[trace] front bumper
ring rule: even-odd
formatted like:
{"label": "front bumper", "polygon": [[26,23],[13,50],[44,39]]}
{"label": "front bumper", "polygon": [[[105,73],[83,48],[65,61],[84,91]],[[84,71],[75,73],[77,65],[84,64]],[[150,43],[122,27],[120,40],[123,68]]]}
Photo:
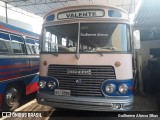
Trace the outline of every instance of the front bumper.
{"label": "front bumper", "polygon": [[[110,97],[106,98],[106,97],[101,98],[97,97],[86,97],[78,96],[80,97],[70,96],[56,96],[49,93],[38,92],[37,95],[37,100],[39,104],[41,104],[55,107],[56,108],[62,108],[69,109],[82,110],[99,111],[127,111],[131,109],[134,99],[133,101],[133,96],[127,97]],[[117,105],[118,103],[121,107],[117,109],[115,106]]]}

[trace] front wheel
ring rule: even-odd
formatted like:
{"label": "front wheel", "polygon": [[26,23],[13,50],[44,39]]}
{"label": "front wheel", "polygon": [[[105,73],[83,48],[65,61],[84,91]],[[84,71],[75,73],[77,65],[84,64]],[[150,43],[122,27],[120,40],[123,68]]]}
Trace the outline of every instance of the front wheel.
{"label": "front wheel", "polygon": [[19,107],[21,101],[22,95],[21,91],[20,90],[17,86],[9,86],[5,91],[4,98],[3,96],[3,101],[2,110],[5,111],[12,111]]}

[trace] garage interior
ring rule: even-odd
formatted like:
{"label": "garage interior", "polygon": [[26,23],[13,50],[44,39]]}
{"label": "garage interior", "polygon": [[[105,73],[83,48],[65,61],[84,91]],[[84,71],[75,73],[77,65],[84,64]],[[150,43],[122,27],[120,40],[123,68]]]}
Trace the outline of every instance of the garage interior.
{"label": "garage interior", "polygon": [[[159,75],[160,67],[160,22],[159,17],[160,19],[160,13],[159,9],[160,5],[160,1],[156,0],[103,0],[104,5],[109,5],[122,8],[126,10],[130,15],[131,20],[134,29],[140,30],[141,36],[141,48],[140,50],[136,50],[136,54],[137,58],[136,61],[138,62],[137,67],[138,68],[134,83],[135,94],[137,95],[135,101],[135,110],[142,110],[140,111],[147,110],[156,110],[157,108],[156,103],[155,105],[156,100],[156,96],[160,90],[160,73]],[[6,10],[6,23],[11,23],[8,19],[9,17],[7,13],[8,9],[16,11],[22,14],[29,15],[29,13],[32,13],[41,17],[42,17],[48,12],[55,9],[64,7],[65,6],[81,5],[88,4],[101,4],[103,3],[98,1],[100,0],[0,0],[0,1],[5,2],[2,4],[1,2],[0,6],[5,8]],[[141,107],[142,103],[145,107]],[[135,16],[133,20],[133,18],[134,14]]]}

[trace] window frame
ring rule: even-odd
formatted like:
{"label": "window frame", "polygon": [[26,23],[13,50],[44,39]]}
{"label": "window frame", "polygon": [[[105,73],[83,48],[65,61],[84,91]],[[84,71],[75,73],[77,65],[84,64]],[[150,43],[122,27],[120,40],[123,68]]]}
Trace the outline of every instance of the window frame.
{"label": "window frame", "polygon": [[[83,23],[80,23],[80,29],[81,27],[81,25],[84,24],[110,24],[125,25],[126,27],[126,38],[128,38],[126,42],[128,42],[125,44],[127,44],[126,48],[127,46],[127,51],[119,50],[121,51],[117,51],[113,50],[111,51],[107,51],[103,52],[105,51],[99,51],[102,53],[131,53],[132,51],[132,50],[131,46],[132,48],[131,44],[132,40],[131,39],[130,27],[129,24],[125,23],[117,22],[118,23],[110,22],[112,23],[108,22],[99,22],[101,23],[95,22],[90,23],[84,22],[86,23],[81,22]],[[81,52],[81,50],[80,50],[80,54],[93,54],[98,52]],[[81,42],[81,34],[79,37],[79,43]],[[121,44],[123,42],[121,38],[120,42],[121,40]],[[81,46],[81,44],[79,44],[79,45],[79,49]],[[110,41],[113,42],[113,41],[114,40]],[[81,29],[80,30],[81,33]],[[123,46],[122,47],[123,49]]]}
{"label": "window frame", "polygon": [[[13,51],[13,54],[26,54],[26,50],[25,45],[24,38],[20,35],[10,33],[9,36],[10,34],[10,41],[11,47]],[[20,45],[21,47],[21,53],[15,53],[12,47],[12,43],[16,43]],[[21,38],[23,41],[24,42],[19,42],[15,40],[12,40],[11,35],[14,36]]]}
{"label": "window frame", "polygon": [[[77,53],[77,49],[78,49],[76,46],[78,46],[78,38],[79,40],[78,36],[79,37],[78,35],[79,23],[69,23],[67,24],[62,24],[50,26],[47,26],[43,28],[42,29],[43,33],[42,31],[42,42],[41,40],[42,45],[40,51],[40,53],[57,53],[60,54],[58,53],[62,54],[60,53],[64,54],[62,53],[69,54],[73,54]],[[51,49],[48,45],[48,49],[46,46],[45,46],[47,42],[49,46],[50,42],[51,41],[45,40],[49,38],[47,37],[46,36],[47,31],[48,33],[47,28],[48,27],[59,26],[63,26],[64,25],[77,25],[77,42],[76,40],[77,43],[75,43],[75,47],[76,47],[75,51],[73,52],[62,52],[64,51],[60,52],[51,51]],[[63,42],[62,39],[66,39],[66,41],[69,40],[67,39],[72,40],[70,37],[70,39],[69,38],[63,35],[56,35],[55,33],[57,32],[53,33],[52,32],[52,36],[53,34],[57,37],[59,37],[61,38],[61,42]],[[61,47],[63,47],[63,45],[60,45],[58,43],[58,47],[59,49],[59,45]],[[68,48],[67,47],[68,51],[70,49],[69,46],[67,46]],[[58,42],[58,38],[57,39],[57,44]],[[47,48],[48,50],[45,49]]]}
{"label": "window frame", "polygon": [[[36,47],[40,48],[38,47],[39,45],[37,42],[38,40],[34,38],[28,37],[27,36],[25,42],[27,48],[28,45],[29,50],[31,54],[28,53],[28,49],[26,48],[27,52],[27,54],[32,55],[38,55],[40,53],[38,52],[37,54],[37,51],[35,47]],[[27,39],[30,40],[34,41],[33,42],[33,44],[31,43],[27,43]]]}
{"label": "window frame", "polygon": [[0,33],[5,34],[7,34],[9,39],[10,40],[6,39],[0,37],[0,40],[6,42],[4,43],[9,43],[7,44],[9,45],[5,44],[9,52],[0,52],[0,54],[13,54],[13,50],[10,43],[11,42],[10,35],[9,33],[4,31],[0,31]]}
{"label": "window frame", "polygon": [[[7,31],[0,30],[0,33],[5,34],[7,35],[9,39],[6,39],[0,38],[0,40],[6,42],[4,43],[8,43],[8,45],[6,44],[7,47],[9,52],[0,52],[0,54],[14,55],[18,54],[16,55],[28,55],[27,46],[25,45],[27,44],[25,40],[28,38],[28,39],[32,39],[33,40],[35,44],[31,45],[31,47],[29,47],[30,52],[31,51],[30,48],[31,48],[33,52],[31,53],[33,54],[29,54],[30,55],[39,55],[37,54],[41,53],[36,50],[36,46],[39,51],[38,47],[39,49],[39,45],[37,41],[39,41],[39,39],[37,39],[26,36],[18,35],[20,34],[11,33]],[[12,44],[13,43],[15,43],[19,45],[21,50],[21,53],[15,52],[14,53],[14,48]],[[23,42],[19,42],[17,39],[17,41],[11,38],[11,36],[19,37],[21,40],[19,40]]]}

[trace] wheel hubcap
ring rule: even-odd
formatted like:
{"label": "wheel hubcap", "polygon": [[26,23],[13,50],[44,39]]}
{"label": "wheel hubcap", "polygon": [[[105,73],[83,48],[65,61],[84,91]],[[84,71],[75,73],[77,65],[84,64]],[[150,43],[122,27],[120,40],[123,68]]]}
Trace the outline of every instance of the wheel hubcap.
{"label": "wheel hubcap", "polygon": [[8,106],[12,106],[16,103],[17,103],[19,99],[19,95],[18,91],[14,88],[12,88],[8,90],[5,97],[6,102]]}

